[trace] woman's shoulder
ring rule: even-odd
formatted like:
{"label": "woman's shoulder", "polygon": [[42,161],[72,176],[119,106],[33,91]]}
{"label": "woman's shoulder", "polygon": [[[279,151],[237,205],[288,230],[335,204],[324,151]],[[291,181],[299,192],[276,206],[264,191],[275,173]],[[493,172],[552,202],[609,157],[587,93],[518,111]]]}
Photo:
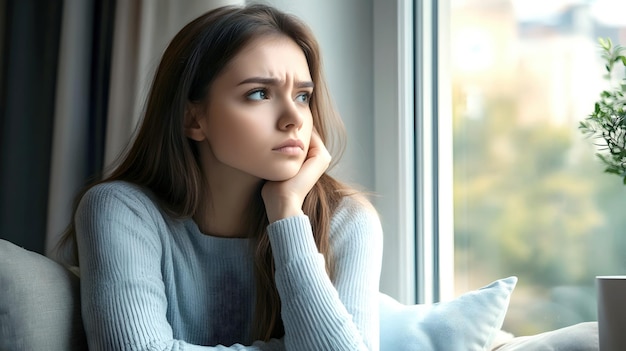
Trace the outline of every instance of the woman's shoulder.
{"label": "woman's shoulder", "polygon": [[109,198],[113,197],[123,199],[142,199],[140,200],[150,199],[149,191],[136,184],[126,181],[116,180],[114,181],[106,181],[92,186],[84,193],[83,198]]}
{"label": "woman's shoulder", "polygon": [[107,181],[93,186],[86,191],[81,198],[79,207],[96,207],[110,211],[114,211],[120,209],[128,208],[134,211],[152,211],[159,210],[150,192],[146,189],[138,185],[124,181]]}
{"label": "woman's shoulder", "polygon": [[378,213],[377,211],[371,202],[365,195],[361,193],[356,192],[343,196],[339,203],[334,213],[334,218],[341,218],[345,216],[361,216],[378,218]]}
{"label": "woman's shoulder", "polygon": [[331,231],[336,234],[347,231],[362,233],[368,233],[372,235],[378,236],[382,234],[382,228],[379,216],[377,211],[373,205],[366,196],[360,193],[355,193],[343,197],[336,209],[332,217],[331,224]]}

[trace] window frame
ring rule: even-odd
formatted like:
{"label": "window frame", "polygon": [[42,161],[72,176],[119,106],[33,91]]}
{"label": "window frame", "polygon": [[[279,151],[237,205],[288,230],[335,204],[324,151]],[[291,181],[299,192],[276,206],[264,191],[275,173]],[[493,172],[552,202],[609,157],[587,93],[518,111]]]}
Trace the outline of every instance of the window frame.
{"label": "window frame", "polygon": [[449,3],[432,0],[400,0],[394,1],[374,0],[374,139],[376,147],[375,188],[380,197],[375,200],[385,227],[385,247],[381,280],[381,289],[405,303],[430,303],[451,298],[454,292],[454,264],[452,176],[452,137],[451,100],[447,51],[440,43],[446,43]]}
{"label": "window frame", "polygon": [[413,112],[413,0],[373,0],[374,36],[373,40],[374,94],[375,191],[378,195],[373,199],[382,219],[384,230],[384,242],[383,265],[381,276],[381,290],[404,303],[416,303],[416,283],[420,280],[417,275],[415,244],[415,189],[414,185],[415,159],[413,147],[415,138]]}
{"label": "window frame", "polygon": [[418,279],[417,294],[417,302],[430,303],[454,298],[454,253],[452,145],[452,121],[448,50],[445,44],[449,42],[449,1],[425,0],[415,0],[414,15],[415,99],[416,103],[415,114],[416,135],[415,144],[416,165],[415,176],[417,206],[415,214],[417,226],[417,275]]}

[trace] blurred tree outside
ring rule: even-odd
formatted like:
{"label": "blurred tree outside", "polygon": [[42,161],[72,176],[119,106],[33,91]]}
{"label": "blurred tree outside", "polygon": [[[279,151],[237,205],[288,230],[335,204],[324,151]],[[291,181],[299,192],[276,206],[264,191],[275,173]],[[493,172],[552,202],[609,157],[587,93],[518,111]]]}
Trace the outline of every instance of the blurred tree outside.
{"label": "blurred tree outside", "polygon": [[[602,77],[602,67],[595,58],[594,38],[577,32],[538,31],[528,34],[527,29],[514,20],[511,7],[504,0],[491,5],[470,1],[452,13],[452,54],[465,65],[453,72],[453,110],[455,271],[457,285],[470,281],[488,281],[511,275],[520,277],[503,328],[517,335],[528,335],[596,319],[595,275],[626,274],[626,205],[626,187],[612,175],[605,174],[589,142],[577,130],[578,122],[593,110],[593,101],[601,90],[593,83],[584,85],[589,76]],[[580,77],[573,76],[582,69],[588,70]],[[458,41],[476,40],[473,45]],[[467,37],[473,31],[479,39]]]}

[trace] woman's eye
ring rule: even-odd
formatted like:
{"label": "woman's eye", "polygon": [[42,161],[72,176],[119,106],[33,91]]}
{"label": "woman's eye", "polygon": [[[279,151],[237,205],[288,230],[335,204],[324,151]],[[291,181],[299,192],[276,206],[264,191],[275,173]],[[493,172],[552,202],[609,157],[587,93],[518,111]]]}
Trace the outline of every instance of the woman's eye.
{"label": "woman's eye", "polygon": [[310,95],[308,92],[303,92],[305,93],[301,93],[296,96],[296,101],[301,103],[305,103],[307,104],[309,103]]}
{"label": "woman's eye", "polygon": [[265,90],[255,90],[257,91],[250,92],[247,96],[248,99],[258,101],[262,100],[267,99],[267,94]]}

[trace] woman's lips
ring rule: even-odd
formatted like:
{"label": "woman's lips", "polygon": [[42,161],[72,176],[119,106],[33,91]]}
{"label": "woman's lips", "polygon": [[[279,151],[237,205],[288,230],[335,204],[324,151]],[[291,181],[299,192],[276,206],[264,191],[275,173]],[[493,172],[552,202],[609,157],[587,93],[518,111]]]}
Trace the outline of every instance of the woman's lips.
{"label": "woman's lips", "polygon": [[298,155],[304,151],[304,145],[301,140],[291,139],[287,141],[272,149],[274,151],[285,154],[290,155]]}

